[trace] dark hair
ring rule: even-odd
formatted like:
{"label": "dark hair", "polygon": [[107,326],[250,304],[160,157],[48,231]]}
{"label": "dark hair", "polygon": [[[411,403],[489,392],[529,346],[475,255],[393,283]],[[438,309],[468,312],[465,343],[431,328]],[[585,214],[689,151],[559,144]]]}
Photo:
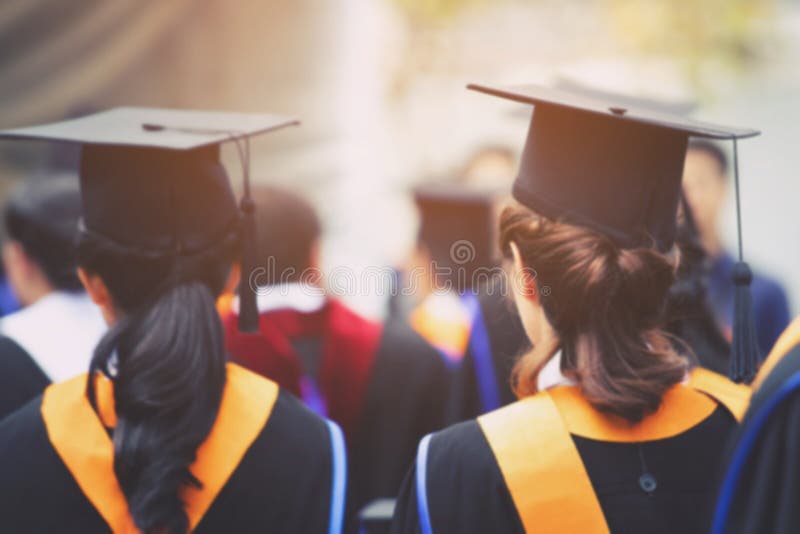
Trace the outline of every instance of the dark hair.
{"label": "dark hair", "polygon": [[692,139],[689,144],[688,150],[692,150],[701,152],[713,158],[718,164],[722,175],[728,172],[728,159],[726,154],[718,144],[704,139]]}
{"label": "dark hair", "polygon": [[266,273],[264,277],[259,277],[257,281],[260,285],[274,285],[280,283],[300,281],[310,267],[312,246],[321,234],[321,223],[312,205],[301,196],[287,190],[268,186],[259,186],[252,191],[252,196],[257,208],[256,216],[257,226],[257,247],[259,260],[265,262]]}
{"label": "dark hair", "polygon": [[79,291],[82,287],[76,273],[75,242],[78,221],[81,215],[81,201],[77,177],[69,176],[43,178],[26,184],[13,194],[6,205],[4,216],[6,230],[9,238],[19,243],[29,258],[40,267],[50,284],[56,289],[70,291]]}
{"label": "dark hair", "polygon": [[723,374],[728,373],[731,346],[721,331],[707,299],[707,284],[710,268],[707,254],[701,243],[690,207],[682,197],[683,215],[679,221],[676,236],[676,245],[680,250],[680,259],[677,272],[677,278],[668,293],[665,317],[666,330],[674,336],[673,340],[676,350],[686,353],[693,363]]}
{"label": "dark hair", "polygon": [[[187,532],[190,524],[179,493],[185,485],[203,485],[189,471],[199,445],[205,440],[216,418],[226,378],[223,329],[215,307],[215,298],[223,289],[239,240],[237,229],[209,249],[189,257],[149,254],[124,249],[100,236],[87,232],[81,234],[78,245],[78,262],[85,270],[99,276],[109,289],[115,307],[122,315],[97,346],[90,365],[90,376],[98,370],[113,376],[117,424],[113,431],[114,470],[137,527],[145,533],[174,534]],[[88,399],[95,405],[94,380],[89,380],[87,390]]]}
{"label": "dark hair", "polygon": [[[522,207],[509,207],[501,215],[501,245],[505,255],[510,256],[510,242],[517,244],[525,267],[534,270],[540,293],[539,299],[548,320],[557,334],[562,354],[562,371],[577,382],[588,401],[596,408],[636,422],[659,407],[664,392],[684,378],[688,362],[673,350],[669,340],[659,328],[667,293],[674,280],[674,267],[664,255],[651,248],[622,249],[606,236],[589,229],[543,218]],[[519,396],[535,393],[537,374],[558,347],[535,347],[532,352],[520,359],[514,371],[514,388]]]}

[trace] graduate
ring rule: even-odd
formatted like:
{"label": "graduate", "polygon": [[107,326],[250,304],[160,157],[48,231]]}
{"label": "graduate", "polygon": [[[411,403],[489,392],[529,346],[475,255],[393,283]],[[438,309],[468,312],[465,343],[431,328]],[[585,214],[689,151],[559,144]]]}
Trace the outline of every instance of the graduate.
{"label": "graduate", "polygon": [[[709,302],[722,330],[730,335],[734,317],[734,302],[735,286],[731,283],[735,262],[731,253],[723,244],[718,222],[730,187],[729,170],[731,166],[728,157],[722,147],[708,140],[700,139],[690,143],[684,170],[684,189],[694,212],[699,236],[709,258],[708,287]],[[789,323],[790,313],[786,292],[779,281],[754,269],[751,285],[753,316],[758,343],[762,357],[767,355],[781,333]]]}
{"label": "graduate", "polygon": [[502,272],[496,257],[496,208],[499,199],[496,191],[449,184],[433,184],[416,188],[414,196],[420,215],[415,268],[422,272],[417,305],[410,312],[408,319],[412,327],[437,349],[453,374],[448,420],[454,422],[480,415],[514,401],[509,380],[514,361],[527,347],[527,341],[516,313],[503,287]]}
{"label": "graduate", "polygon": [[797,509],[798,483],[800,479],[800,465],[797,458],[798,431],[800,427],[800,319],[795,319],[779,338],[753,383],[754,391],[752,400],[730,454],[730,462],[719,496],[713,528],[713,534],[738,534],[742,533],[787,534],[800,531],[800,514]]}
{"label": "graduate", "polygon": [[[234,262],[252,265],[253,204],[249,194],[247,137],[295,123],[290,119],[269,115],[177,111],[142,108],[119,108],[75,120],[0,132],[2,137],[76,142],[82,145],[80,176],[84,214],[80,228],[77,256],[81,281],[111,327],[93,353],[88,373],[48,387],[44,393],[0,423],[0,531],[19,533],[63,532],[172,534],[222,532],[341,532],[346,478],[343,440],[338,426],[317,416],[273,382],[226,361],[222,326],[214,302],[235,274]],[[229,140],[238,147],[244,172],[244,193],[240,209],[220,160],[220,144]],[[242,310],[254,310],[254,294],[242,283]],[[242,328],[252,328],[255,315],[243,313]]]}
{"label": "graduate", "polygon": [[676,352],[662,329],[664,303],[675,278],[673,250],[683,162],[689,136],[746,137],[758,132],[712,126],[534,86],[503,88],[471,86],[475,90],[536,106],[513,194],[519,205],[506,208],[500,220],[500,245],[512,265],[511,286],[522,323],[533,349],[518,362],[513,376],[518,402],[424,438],[400,496],[392,532],[582,532],[706,532],[710,522],[719,452],[746,407],[750,389],[702,368],[691,369],[688,360]]}
{"label": "graduate", "polygon": [[0,333],[8,338],[0,347],[0,419],[40,393],[49,382],[66,380],[87,370],[93,349],[107,328],[99,311],[86,294],[76,273],[74,246],[81,209],[80,193],[77,175],[60,175],[23,183],[11,196],[5,208],[5,223],[7,239],[3,246],[3,262],[14,292],[25,307],[0,319]]}
{"label": "graduate", "polygon": [[310,409],[337,422],[342,428],[347,439],[351,471],[350,483],[352,512],[374,498],[395,496],[421,436],[444,427],[444,413],[448,390],[448,377],[444,364],[431,346],[401,321],[375,322],[359,316],[337,299],[326,295],[320,265],[319,248],[322,226],[313,207],[296,193],[272,187],[259,187],[252,192],[259,210],[257,217],[257,254],[260,266],[250,278],[257,287],[258,333],[241,333],[238,328],[238,302],[234,301],[224,320],[227,346],[232,359],[245,367],[271,379],[303,400]]}
{"label": "graduate", "polygon": [[694,365],[699,365],[720,374],[726,374],[730,368],[731,346],[718,324],[708,298],[708,280],[709,268],[708,257],[701,243],[692,210],[682,194],[675,245],[679,252],[679,262],[675,281],[668,293],[665,314],[665,330],[672,335],[674,348],[688,357]]}

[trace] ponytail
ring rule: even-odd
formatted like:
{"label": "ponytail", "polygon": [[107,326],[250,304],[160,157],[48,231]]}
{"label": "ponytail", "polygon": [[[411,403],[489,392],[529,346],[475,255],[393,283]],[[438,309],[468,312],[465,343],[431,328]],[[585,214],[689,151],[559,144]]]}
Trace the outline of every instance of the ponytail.
{"label": "ponytail", "polygon": [[[667,294],[675,278],[675,269],[666,256],[650,248],[622,249],[606,236],[586,228],[540,218],[524,207],[506,208],[501,217],[501,243],[506,254],[510,253],[510,243],[514,242],[519,249],[524,264],[535,271],[539,287],[548,289],[538,297],[546,317],[556,332],[562,353],[562,371],[580,385],[583,394],[596,409],[636,422],[657,409],[665,391],[684,378],[688,362],[676,353],[666,335],[660,330]],[[538,374],[558,347],[534,347],[533,352],[521,358],[514,370],[513,385],[519,396],[536,392]]]}
{"label": "ponytail", "polygon": [[[136,526],[145,534],[185,534],[189,529],[189,521],[181,497],[182,490],[188,486],[202,487],[202,481],[193,476],[189,468],[195,460],[197,449],[210,432],[216,418],[226,378],[223,329],[215,307],[215,297],[222,288],[229,263],[218,259],[214,252],[192,260],[192,269],[177,270],[173,259],[134,258],[111,251],[88,238],[79,245],[80,265],[102,277],[122,314],[96,348],[89,372],[106,372],[114,381],[114,398],[117,423],[113,430],[114,470]],[[94,380],[89,380],[87,394],[95,405]]]}

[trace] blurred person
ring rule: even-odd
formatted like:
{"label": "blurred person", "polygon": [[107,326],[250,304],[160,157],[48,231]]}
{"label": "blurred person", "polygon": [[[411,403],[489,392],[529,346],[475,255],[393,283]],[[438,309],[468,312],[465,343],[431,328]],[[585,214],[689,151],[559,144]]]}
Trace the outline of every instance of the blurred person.
{"label": "blurred person", "polygon": [[742,534],[746,533],[773,534],[787,534],[800,531],[800,516],[797,511],[798,485],[800,478],[800,466],[797,459],[798,430],[800,426],[800,318],[796,318],[779,337],[752,384],[753,396],[743,422],[729,453],[729,464],[719,493],[712,533],[717,534]]}
{"label": "blurred person", "polygon": [[[734,292],[733,275],[734,259],[724,247],[718,228],[718,223],[728,190],[728,160],[724,151],[711,141],[695,140],[690,144],[685,163],[684,174],[684,189],[695,216],[702,243],[712,263],[708,285],[709,301],[720,324],[730,340],[734,311],[733,298]],[[758,342],[762,357],[766,355],[789,322],[789,309],[785,291],[777,281],[761,273],[754,272],[751,287],[754,318]]]}
{"label": "blurred person", "polygon": [[679,258],[675,281],[669,291],[667,297],[664,322],[666,331],[673,336],[673,345],[675,350],[685,355],[694,363],[720,374],[727,374],[730,369],[731,346],[720,326],[708,301],[708,277],[709,265],[706,252],[701,243],[694,216],[684,194],[682,193],[676,237],[676,246]]}
{"label": "blurred person", "polygon": [[[220,159],[220,143],[289,125],[294,122],[274,115],[251,115],[138,108],[120,108],[80,119],[2,132],[0,136],[82,142],[80,179],[84,213],[77,250],[80,280],[111,327],[93,353],[88,373],[47,388],[44,394],[0,422],[0,531],[25,534],[48,532],[179,534],[187,532],[341,532],[346,479],[343,438],[336,424],[317,417],[275,383],[227,361],[222,327],[214,298],[237,280],[236,259],[247,265],[252,244],[252,205],[247,174],[240,209]],[[254,295],[245,287],[241,291],[243,302]],[[243,169],[249,164],[244,150],[239,153]]]}
{"label": "blurred person", "polygon": [[414,194],[420,217],[416,251],[411,271],[415,273],[417,303],[408,316],[410,325],[437,349],[454,376],[448,410],[448,421],[453,422],[480,415],[513,401],[514,397],[509,384],[510,373],[515,358],[528,345],[519,321],[504,292],[503,273],[496,259],[496,207],[499,200],[496,190],[456,184],[433,184],[416,188]]}
{"label": "blurred person", "polygon": [[0,319],[0,333],[7,338],[0,346],[0,382],[0,417],[16,409],[43,391],[48,383],[62,381],[85,371],[94,348],[106,329],[102,316],[86,294],[77,276],[74,247],[81,210],[80,192],[77,176],[62,175],[25,183],[13,193],[5,208],[6,241],[3,246],[3,264],[13,291],[23,308]]}
{"label": "blurred person", "polygon": [[434,349],[401,321],[389,320],[384,325],[361,317],[338,300],[325,294],[319,254],[322,225],[313,207],[302,197],[287,190],[262,186],[252,192],[257,206],[258,257],[264,268],[250,279],[258,288],[259,331],[256,335],[239,332],[236,327],[238,306],[236,301],[224,318],[227,346],[234,361],[273,380],[302,399],[312,410],[339,423],[347,437],[351,474],[351,505],[354,509],[375,498],[395,496],[419,439],[427,433],[442,427],[448,388],[446,369]]}
{"label": "blurred person", "polygon": [[674,246],[682,167],[689,135],[726,137],[754,135],[752,131],[698,124],[676,117],[655,116],[537,86],[497,88],[472,85],[478,91],[536,105],[513,194],[520,205],[506,208],[500,220],[500,247],[510,263],[513,296],[532,349],[516,365],[512,379],[518,402],[426,437],[420,443],[416,462],[402,488],[392,527],[392,532],[706,532],[710,520],[719,452],[746,407],[750,390],[710,371],[694,367],[676,351],[663,329],[664,307],[676,273]]}

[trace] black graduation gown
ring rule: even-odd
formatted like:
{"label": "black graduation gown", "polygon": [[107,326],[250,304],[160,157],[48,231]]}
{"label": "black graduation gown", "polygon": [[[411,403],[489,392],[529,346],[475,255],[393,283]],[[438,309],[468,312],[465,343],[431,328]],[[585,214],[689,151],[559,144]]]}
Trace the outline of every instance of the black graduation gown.
{"label": "black graduation gown", "polygon": [[364,407],[356,437],[348,446],[352,466],[351,477],[354,504],[359,507],[375,498],[396,497],[408,467],[413,460],[418,442],[424,435],[443,428],[449,383],[448,370],[435,349],[399,318],[391,318],[385,324],[366,392]]}
{"label": "black graduation gown", "polygon": [[[461,363],[454,373],[451,398],[448,413],[448,422],[452,423],[473,418],[497,408],[514,402],[516,398],[510,386],[511,372],[516,361],[530,345],[510,296],[501,294],[499,283],[494,284],[483,288],[479,294],[481,316],[489,342],[490,354],[476,353],[474,338],[477,332],[473,326],[468,348]],[[480,370],[488,367],[489,373]]]}
{"label": "black graduation gown", "polygon": [[[329,301],[321,311],[309,314],[288,310],[262,314],[259,334],[244,334],[238,331],[235,313],[227,314],[224,319],[228,349],[234,361],[277,382],[287,389],[297,388],[302,363],[318,370],[315,377],[329,417],[341,425],[347,438],[350,479],[349,511],[352,518],[363,505],[377,498],[396,496],[408,466],[414,458],[417,443],[424,435],[444,427],[449,390],[449,371],[436,350],[400,318],[392,316],[382,325],[366,320],[335,301]],[[279,352],[290,326],[302,315],[311,315],[327,313],[321,333],[303,339],[305,352],[296,348],[289,352]],[[352,396],[346,410],[336,411],[336,406],[355,389],[362,389],[354,405]],[[360,337],[369,337],[367,344]],[[345,355],[348,346],[354,348]],[[361,373],[358,378],[349,373]],[[357,367],[353,360],[361,361]]]}
{"label": "black graduation gown", "polygon": [[[712,414],[690,429],[671,438],[639,443],[611,443],[571,435],[598,499],[611,532],[637,534],[707,533],[716,489],[719,458],[727,436],[735,428],[736,420],[724,407],[718,406]],[[523,526],[492,450],[477,421],[466,421],[433,435],[427,455],[427,490],[429,511],[433,532],[466,534],[491,532],[504,533],[523,533]],[[420,532],[416,487],[416,467],[412,467],[399,497],[391,531],[396,534]],[[657,488],[648,494],[639,483],[644,471],[651,473],[657,481]]]}
{"label": "black graduation gown", "polygon": [[[332,506],[331,502],[334,454],[328,424],[309,411],[291,394],[280,392],[269,418],[205,514],[194,532],[198,534],[228,532],[245,533],[328,532]],[[20,534],[31,533],[72,532],[87,534],[110,532],[110,528],[79,487],[74,477],[51,444],[41,411],[41,395],[2,422],[0,428],[0,532]]]}
{"label": "black graduation gown", "polygon": [[[721,494],[721,501],[728,501],[728,512],[724,514],[717,511],[717,532],[731,533],[787,534],[800,532],[800,461],[797,456],[800,449],[800,389],[795,388],[785,395],[781,390],[792,380],[797,380],[800,372],[800,345],[794,345],[784,354],[769,355],[780,359],[754,394],[752,401],[729,452],[730,466]],[[752,448],[744,450],[744,443],[753,438]],[[786,332],[793,329],[796,338],[798,323],[793,323]],[[730,478],[734,470],[739,472],[738,477]]]}
{"label": "black graduation gown", "polygon": [[19,408],[38,395],[50,384],[50,380],[27,352],[11,339],[5,336],[0,336],[0,420]]}

